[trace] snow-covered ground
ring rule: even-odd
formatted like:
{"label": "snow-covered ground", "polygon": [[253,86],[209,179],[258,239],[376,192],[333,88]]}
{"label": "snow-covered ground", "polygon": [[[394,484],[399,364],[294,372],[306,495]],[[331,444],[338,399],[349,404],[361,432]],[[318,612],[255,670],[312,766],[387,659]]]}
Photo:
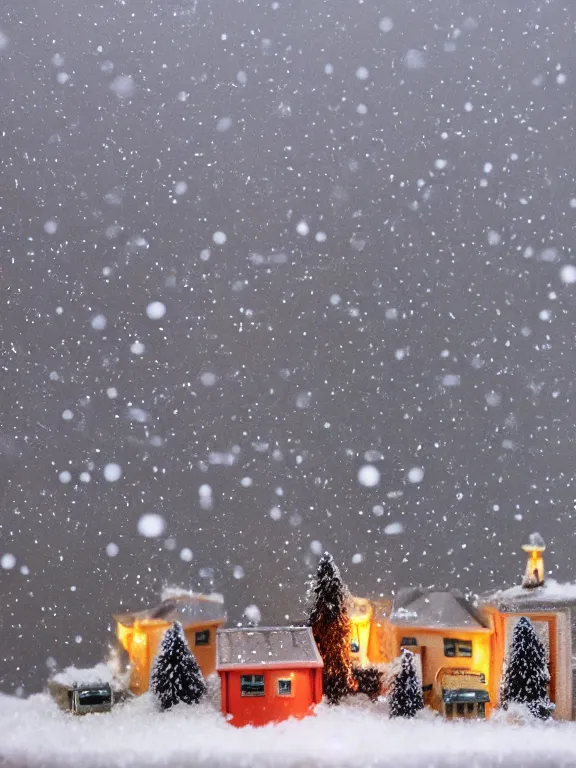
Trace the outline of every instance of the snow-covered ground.
{"label": "snow-covered ground", "polygon": [[340,706],[332,709],[321,707],[317,716],[258,729],[231,727],[211,706],[186,707],[161,714],[155,711],[147,695],[115,709],[111,714],[76,717],[59,711],[48,697],[42,693],[27,700],[0,697],[0,765],[4,768],[148,768],[154,766],[228,768],[375,768],[381,766],[435,768],[441,766],[460,767],[483,766],[529,767],[576,766],[576,723],[555,723],[517,726],[495,722],[448,723],[428,715],[416,721],[388,720],[381,707]]}

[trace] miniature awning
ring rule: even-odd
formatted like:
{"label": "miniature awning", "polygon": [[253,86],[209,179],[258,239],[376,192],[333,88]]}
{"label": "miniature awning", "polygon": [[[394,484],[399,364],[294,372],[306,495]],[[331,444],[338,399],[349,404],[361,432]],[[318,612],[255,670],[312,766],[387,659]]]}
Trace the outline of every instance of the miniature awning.
{"label": "miniature awning", "polygon": [[459,703],[489,703],[490,699],[488,691],[480,689],[443,689],[443,702],[448,704]]}

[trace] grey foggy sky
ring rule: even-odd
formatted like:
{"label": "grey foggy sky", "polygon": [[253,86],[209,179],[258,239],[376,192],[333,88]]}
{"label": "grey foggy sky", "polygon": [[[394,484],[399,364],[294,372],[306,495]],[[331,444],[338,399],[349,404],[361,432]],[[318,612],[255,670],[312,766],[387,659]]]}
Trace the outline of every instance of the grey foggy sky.
{"label": "grey foggy sky", "polygon": [[[14,554],[16,567],[0,570],[1,689],[41,687],[50,655],[61,665],[99,661],[112,611],[152,601],[165,580],[224,593],[232,620],[255,603],[267,623],[301,618],[306,576],[315,562],[309,544],[317,540],[334,554],[353,590],[366,595],[413,583],[476,590],[517,581],[523,565],[518,544],[536,528],[550,545],[546,563],[560,579],[573,578],[574,286],[562,283],[560,269],[570,262],[576,212],[574,114],[574,10],[565,2],[307,0],[302,2],[21,0],[1,3],[1,298],[0,555]],[[138,535],[138,520],[148,512],[164,516],[167,532],[154,540]],[[356,481],[367,452],[381,474],[379,486],[367,489]],[[155,299],[166,304],[165,318],[150,320],[145,307]],[[124,470],[118,482],[106,482],[102,469],[114,461]],[[233,466],[210,465],[211,451],[235,457]],[[213,506],[199,503],[202,484],[211,485]],[[412,467],[424,468],[422,483],[406,481]],[[107,318],[104,330],[91,327],[96,315]],[[120,548],[116,558],[105,554],[110,542]],[[191,563],[180,558],[182,548],[193,550]],[[214,232],[225,232],[225,244],[213,243]]]}

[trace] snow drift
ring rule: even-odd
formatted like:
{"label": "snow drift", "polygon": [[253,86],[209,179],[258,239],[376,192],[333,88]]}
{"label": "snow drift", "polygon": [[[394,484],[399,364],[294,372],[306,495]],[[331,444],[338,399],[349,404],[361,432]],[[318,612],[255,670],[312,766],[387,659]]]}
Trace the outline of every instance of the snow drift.
{"label": "snow drift", "polygon": [[387,719],[383,705],[319,707],[318,716],[259,728],[234,729],[210,704],[178,707],[166,713],[157,713],[148,694],[116,708],[111,714],[74,717],[59,710],[44,693],[24,700],[0,696],[0,765],[6,768],[157,768],[164,765],[173,768],[306,768],[378,768],[382,767],[411,768],[418,766],[433,768],[464,766],[551,767],[576,765],[576,725],[572,723],[522,724],[512,725],[496,721],[446,722],[426,712],[414,720]]}

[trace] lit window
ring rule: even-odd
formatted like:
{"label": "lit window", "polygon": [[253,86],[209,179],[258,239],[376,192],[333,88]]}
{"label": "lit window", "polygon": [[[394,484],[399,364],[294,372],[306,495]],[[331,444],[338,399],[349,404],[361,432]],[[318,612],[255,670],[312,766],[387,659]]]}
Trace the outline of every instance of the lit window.
{"label": "lit window", "polygon": [[278,696],[290,696],[292,692],[292,683],[291,679],[278,679]]}
{"label": "lit window", "polygon": [[246,697],[262,697],[265,695],[264,676],[262,675],[241,675],[241,696]]}
{"label": "lit window", "polygon": [[204,630],[195,632],[195,645],[200,646],[209,645],[210,639],[210,635],[209,630]]}
{"label": "lit window", "polygon": [[444,638],[443,642],[444,644],[444,655],[447,657],[472,657],[472,641],[449,638]]}

